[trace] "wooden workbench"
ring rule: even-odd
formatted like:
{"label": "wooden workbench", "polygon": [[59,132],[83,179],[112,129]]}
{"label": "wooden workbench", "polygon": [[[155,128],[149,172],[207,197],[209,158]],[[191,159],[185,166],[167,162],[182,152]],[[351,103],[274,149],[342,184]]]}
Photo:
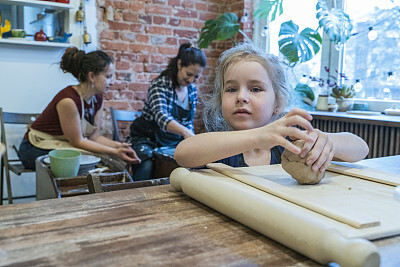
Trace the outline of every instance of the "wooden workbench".
{"label": "wooden workbench", "polygon": [[[0,207],[0,265],[49,266],[81,266],[85,265],[98,266],[112,265],[125,266],[143,265],[148,266],[219,266],[224,265],[239,266],[319,266],[315,262],[234,221],[175,190],[169,185],[133,189],[58,199],[53,199],[22,204],[17,204]],[[381,266],[400,266],[400,236],[375,241],[381,256]],[[360,164],[400,174],[400,155],[391,157],[363,160]]]}

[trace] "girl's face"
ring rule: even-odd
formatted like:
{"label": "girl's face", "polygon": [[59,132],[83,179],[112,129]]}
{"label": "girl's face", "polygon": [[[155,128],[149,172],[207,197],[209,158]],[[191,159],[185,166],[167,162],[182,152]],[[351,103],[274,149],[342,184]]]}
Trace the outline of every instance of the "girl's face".
{"label": "girl's face", "polygon": [[114,66],[111,62],[108,67],[102,72],[97,75],[93,76],[94,88],[96,92],[96,94],[105,94],[109,88],[113,83]]}
{"label": "girl's face", "polygon": [[202,67],[198,64],[194,64],[184,67],[181,66],[181,62],[182,61],[178,60],[178,67],[177,80],[179,85],[182,86],[187,86],[193,83],[195,83],[200,76],[203,71],[203,67]]}
{"label": "girl's face", "polygon": [[254,61],[242,60],[231,64],[227,69],[225,75],[224,86],[222,94],[222,114],[227,123],[235,130],[243,130],[261,127],[271,122],[272,117],[277,107],[275,95],[268,73],[260,63]]}

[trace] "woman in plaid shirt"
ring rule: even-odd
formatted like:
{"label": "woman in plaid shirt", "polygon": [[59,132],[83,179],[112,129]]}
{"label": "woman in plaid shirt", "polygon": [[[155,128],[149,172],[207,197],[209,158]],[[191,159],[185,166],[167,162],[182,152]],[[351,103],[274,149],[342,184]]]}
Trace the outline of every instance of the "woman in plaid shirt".
{"label": "woman in plaid shirt", "polygon": [[192,47],[190,43],[186,43],[181,45],[177,56],[171,59],[166,69],[156,78],[152,81],[148,90],[148,95],[141,116],[134,121],[130,128],[131,132],[130,136],[133,148],[142,161],[141,165],[133,165],[133,180],[146,180],[152,178],[153,167],[152,154],[154,148],[161,147],[175,147],[182,140],[194,135],[193,128],[193,122],[197,101],[197,91],[193,83],[198,79],[206,65],[206,58],[204,54],[200,49]]}

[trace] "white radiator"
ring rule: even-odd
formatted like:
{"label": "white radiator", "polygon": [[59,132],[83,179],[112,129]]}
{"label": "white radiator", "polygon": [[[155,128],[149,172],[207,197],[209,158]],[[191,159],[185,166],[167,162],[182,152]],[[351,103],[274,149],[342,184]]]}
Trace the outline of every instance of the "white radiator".
{"label": "white radiator", "polygon": [[372,158],[396,155],[400,154],[400,122],[396,123],[392,123],[372,121],[369,123],[365,120],[359,120],[360,122],[356,120],[350,121],[344,121],[338,118],[330,119],[321,119],[317,116],[313,115],[314,118],[312,122],[312,126],[323,131],[332,133],[337,132],[350,132],[359,136],[365,140],[369,146],[370,151],[367,158]]}

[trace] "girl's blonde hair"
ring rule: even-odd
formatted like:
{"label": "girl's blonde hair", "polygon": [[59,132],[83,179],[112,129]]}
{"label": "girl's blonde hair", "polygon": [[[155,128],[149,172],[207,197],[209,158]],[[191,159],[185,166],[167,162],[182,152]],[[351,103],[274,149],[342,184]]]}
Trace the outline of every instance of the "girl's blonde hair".
{"label": "girl's blonde hair", "polygon": [[273,119],[279,118],[282,114],[289,100],[289,88],[286,82],[285,73],[283,69],[281,60],[277,57],[271,54],[267,54],[250,44],[246,43],[242,43],[222,53],[218,62],[216,69],[213,94],[209,99],[204,102],[203,116],[203,120],[207,131],[228,131],[233,129],[227,124],[222,115],[222,98],[226,69],[232,64],[242,60],[259,62],[267,72],[272,83],[277,105],[277,111]]}

